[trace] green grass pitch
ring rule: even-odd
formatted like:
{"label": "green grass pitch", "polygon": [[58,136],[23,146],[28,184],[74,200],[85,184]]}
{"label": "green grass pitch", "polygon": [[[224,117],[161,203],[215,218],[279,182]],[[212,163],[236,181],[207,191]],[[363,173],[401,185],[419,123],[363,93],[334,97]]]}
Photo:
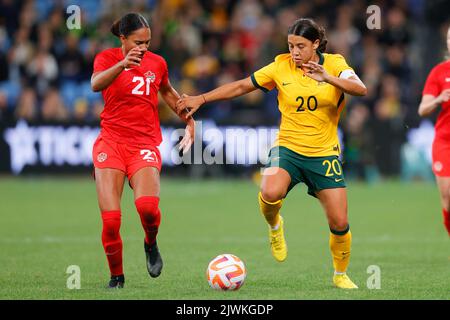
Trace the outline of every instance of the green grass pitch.
{"label": "green grass pitch", "polygon": [[[122,225],[121,234],[124,241],[124,269],[126,277],[125,290],[108,291],[104,289],[108,279],[108,270],[100,239],[101,222],[96,200],[94,181],[87,178],[50,177],[22,178],[0,177],[0,299],[285,299],[450,299],[450,242],[442,224],[438,193],[434,184],[417,182],[407,184],[393,181],[370,185],[350,182],[348,187],[350,224],[353,236],[352,255],[348,273],[361,289],[344,292],[331,286],[332,266],[328,245],[328,230],[325,217],[318,201],[307,195],[305,186],[297,186],[288,196],[282,209],[289,252],[286,262],[278,263],[271,256],[265,223],[258,210],[257,185],[248,180],[220,180],[198,181],[163,179],[160,205],[163,217],[158,240],[165,265],[161,277],[151,280],[146,271],[143,247],[143,232],[135,209],[131,190],[126,186],[122,201]],[[220,253],[232,253],[244,260],[248,272],[245,284],[237,292],[218,292],[210,289],[205,277],[205,270],[210,260]],[[70,290],[65,286],[69,275],[66,271],[69,265],[78,265],[81,270],[81,290]],[[379,266],[381,273],[381,289],[367,289],[367,280],[371,275],[366,271],[370,265]]]}

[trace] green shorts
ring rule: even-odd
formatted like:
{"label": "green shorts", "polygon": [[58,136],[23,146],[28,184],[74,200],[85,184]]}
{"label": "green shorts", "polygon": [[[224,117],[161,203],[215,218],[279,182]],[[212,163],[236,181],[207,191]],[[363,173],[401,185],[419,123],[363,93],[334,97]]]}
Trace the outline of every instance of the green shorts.
{"label": "green shorts", "polygon": [[289,174],[291,178],[291,182],[288,188],[288,192],[296,185],[301,182],[305,183],[308,187],[308,193],[316,198],[316,192],[324,189],[345,188],[346,186],[341,162],[337,156],[313,157],[309,157],[301,155],[283,146],[271,148],[269,155],[269,161],[265,168],[274,167],[284,168]]}

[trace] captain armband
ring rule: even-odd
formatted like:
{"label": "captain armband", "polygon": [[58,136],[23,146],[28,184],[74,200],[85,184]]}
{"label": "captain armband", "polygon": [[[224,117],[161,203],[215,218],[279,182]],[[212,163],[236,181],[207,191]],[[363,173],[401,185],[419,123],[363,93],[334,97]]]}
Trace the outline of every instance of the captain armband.
{"label": "captain armband", "polygon": [[359,80],[360,80],[359,78],[354,71],[350,69],[345,69],[347,70],[342,71],[339,76],[339,78],[345,79],[349,79],[351,77],[355,77]]}

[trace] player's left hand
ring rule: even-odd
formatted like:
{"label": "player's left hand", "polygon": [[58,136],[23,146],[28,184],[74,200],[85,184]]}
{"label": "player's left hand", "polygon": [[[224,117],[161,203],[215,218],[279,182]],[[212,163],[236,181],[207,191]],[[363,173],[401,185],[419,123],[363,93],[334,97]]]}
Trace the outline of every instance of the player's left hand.
{"label": "player's left hand", "polygon": [[193,115],[200,107],[204,102],[205,101],[202,95],[196,96],[190,96],[185,94],[184,93],[178,101],[177,100],[176,106],[177,112],[180,113],[184,111],[186,109],[187,113],[186,117],[189,117]]}
{"label": "player's left hand", "polygon": [[303,64],[302,67],[304,67],[308,69],[308,71],[304,73],[307,76],[319,82],[325,82],[328,77],[328,75],[323,66],[315,62],[311,61],[308,62]]}
{"label": "player's left hand", "polygon": [[185,133],[183,138],[182,139],[179,144],[179,150],[183,150],[182,151],[183,156],[190,148],[194,142],[195,138],[195,122],[193,118],[191,117],[188,121],[185,129]]}

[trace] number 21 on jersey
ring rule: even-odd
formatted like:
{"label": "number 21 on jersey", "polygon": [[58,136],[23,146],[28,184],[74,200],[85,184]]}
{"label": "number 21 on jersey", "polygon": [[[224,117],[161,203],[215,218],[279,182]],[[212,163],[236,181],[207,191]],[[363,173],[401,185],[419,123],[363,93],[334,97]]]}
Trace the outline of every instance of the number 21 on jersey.
{"label": "number 21 on jersey", "polygon": [[143,149],[141,150],[140,151],[140,155],[143,155],[143,157],[142,159],[148,162],[158,162],[158,159],[155,152],[147,149]]}
{"label": "number 21 on jersey", "polygon": [[[151,80],[150,78],[146,78],[139,76],[134,76],[132,80],[133,83],[138,82],[132,91],[132,94],[141,95],[143,95],[145,92],[145,95],[149,95],[150,93],[150,88]],[[145,90],[142,88],[145,84]]]}

